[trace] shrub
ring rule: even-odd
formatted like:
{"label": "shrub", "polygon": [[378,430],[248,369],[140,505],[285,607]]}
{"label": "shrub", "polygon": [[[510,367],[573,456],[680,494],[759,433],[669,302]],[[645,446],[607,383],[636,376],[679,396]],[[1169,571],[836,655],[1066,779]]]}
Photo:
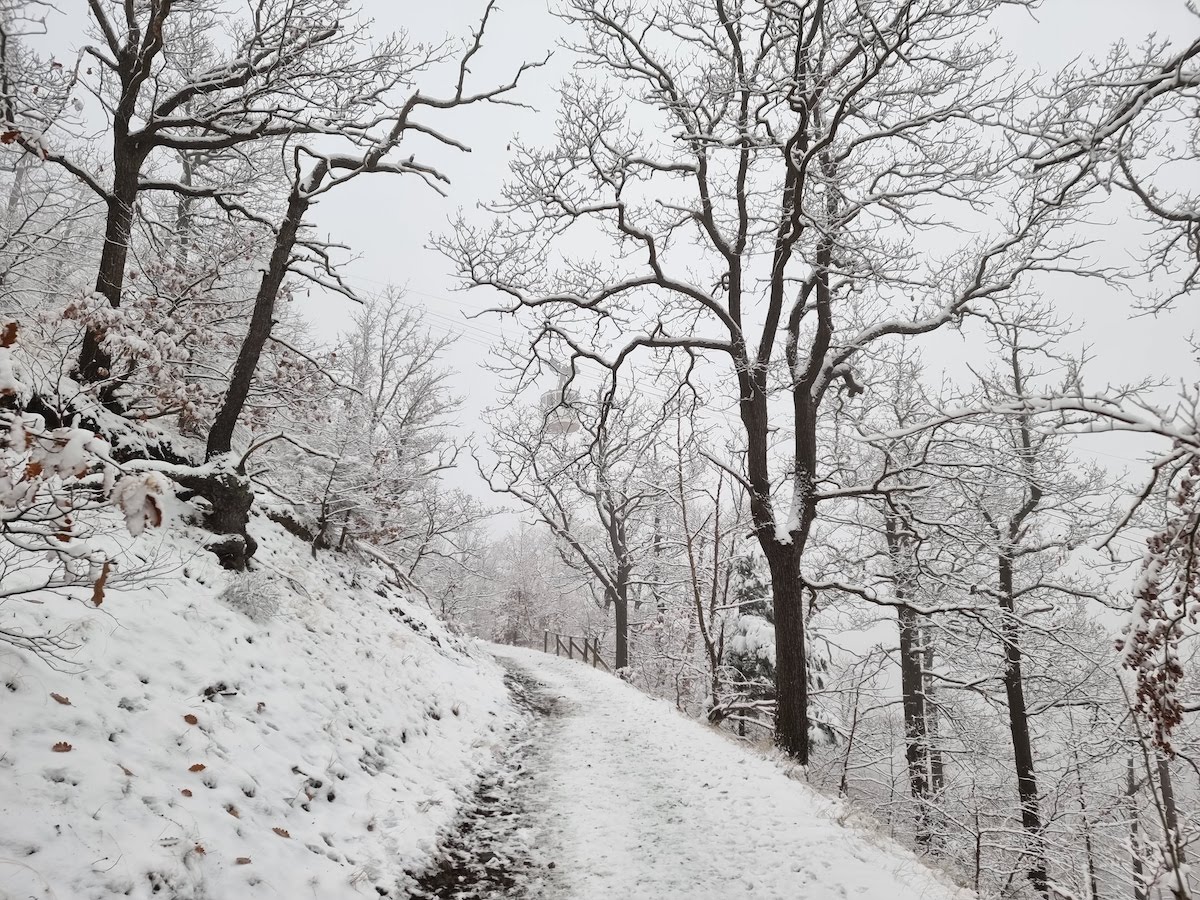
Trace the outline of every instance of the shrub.
{"label": "shrub", "polygon": [[282,591],[270,573],[259,570],[233,574],[219,596],[221,600],[234,609],[256,622],[266,622],[279,614],[284,598]]}

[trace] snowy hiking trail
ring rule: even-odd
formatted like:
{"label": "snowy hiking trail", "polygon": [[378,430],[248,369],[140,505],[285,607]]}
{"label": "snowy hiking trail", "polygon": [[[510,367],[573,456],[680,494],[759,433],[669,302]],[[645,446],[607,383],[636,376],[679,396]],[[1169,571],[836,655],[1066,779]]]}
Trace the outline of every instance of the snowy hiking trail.
{"label": "snowy hiking trail", "polygon": [[[443,869],[443,880],[423,883],[432,896],[448,898],[545,898],[549,900],[696,900],[723,898],[910,900],[963,900],[972,896],[923,866],[915,856],[884,838],[837,822],[838,806],[782,772],[781,768],[618,680],[573,661],[512,647],[496,647],[493,651],[525,689],[525,704],[531,719],[514,742],[518,749],[500,760],[507,790],[489,790],[488,801],[508,808],[468,815],[467,832],[451,842],[451,852],[468,865]],[[494,877],[480,879],[471,874],[491,869]],[[540,697],[531,708],[530,693]]]}

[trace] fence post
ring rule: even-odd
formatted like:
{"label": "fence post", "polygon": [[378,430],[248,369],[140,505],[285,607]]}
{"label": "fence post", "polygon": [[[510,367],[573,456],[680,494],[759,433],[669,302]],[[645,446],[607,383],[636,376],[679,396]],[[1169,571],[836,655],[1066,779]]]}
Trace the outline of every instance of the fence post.
{"label": "fence post", "polygon": [[593,646],[592,651],[593,655],[592,662],[593,668],[596,668],[599,655],[598,638],[592,638]]}
{"label": "fence post", "polygon": [[569,658],[573,660],[573,654],[576,649],[573,636],[568,636],[568,650]]}
{"label": "fence post", "polygon": [[548,645],[549,633],[548,629],[544,631],[543,652],[548,654]]}

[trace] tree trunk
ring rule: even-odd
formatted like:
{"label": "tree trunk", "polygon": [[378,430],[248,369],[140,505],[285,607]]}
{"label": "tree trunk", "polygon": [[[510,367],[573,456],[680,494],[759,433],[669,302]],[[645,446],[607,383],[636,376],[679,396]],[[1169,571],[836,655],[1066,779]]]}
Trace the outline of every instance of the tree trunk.
{"label": "tree trunk", "polygon": [[803,765],[807,765],[809,758],[809,735],[807,662],[802,589],[799,577],[799,550],[792,544],[782,544],[772,541],[770,551],[765,554],[771,574],[776,644],[776,713],[775,744]]}
{"label": "tree trunk", "polygon": [[776,704],[775,745],[805,766],[809,759],[809,731],[807,661],[802,590],[800,579],[800,560],[815,511],[811,474],[815,466],[815,415],[811,407],[801,404],[799,388],[792,392],[797,404],[795,423],[797,433],[796,496],[798,521],[785,544],[779,540],[775,513],[772,507],[768,453],[769,435],[765,371],[752,373],[749,357],[738,374],[742,393],[739,408],[747,440],[746,463],[749,486],[749,503],[754,531],[770,570],[776,646]]}
{"label": "tree trunk", "polygon": [[[111,193],[107,200],[105,235],[94,290],[105,298],[113,309],[120,307],[141,170],[146,154],[122,135],[129,127],[121,128],[114,122],[114,173]],[[82,383],[93,383],[111,376],[112,359],[102,346],[105,333],[89,327],[85,333],[75,374]]]}
{"label": "tree trunk", "polygon": [[237,571],[244,570],[249,559],[257,549],[257,542],[247,532],[250,510],[253,503],[253,493],[248,478],[224,468],[208,472],[174,472],[170,475],[177,483],[208,501],[209,509],[204,520],[205,527],[217,537],[206,545],[206,549],[215,554],[224,568]]}
{"label": "tree trunk", "polygon": [[628,589],[627,584],[621,584],[618,589],[618,596],[614,598],[615,630],[615,669],[623,669],[629,666],[628,638],[629,634],[628,607]]}
{"label": "tree trunk", "polygon": [[916,842],[924,847],[932,843],[927,805],[932,792],[926,707],[922,666],[921,626],[919,613],[909,607],[901,606],[898,610],[900,667],[905,739],[905,751],[911,794],[916,805]]}
{"label": "tree trunk", "polygon": [[1156,769],[1162,806],[1162,813],[1168,859],[1172,866],[1175,883],[1170,888],[1176,900],[1188,900],[1191,896],[1184,841],[1180,829],[1178,812],[1168,758],[1160,754],[1156,759]]}
{"label": "tree trunk", "polygon": [[1130,756],[1127,767],[1126,797],[1130,824],[1130,835],[1129,844],[1131,855],[1131,863],[1134,900],[1149,900],[1139,836],[1139,814],[1136,798],[1136,784],[1134,758]]}
{"label": "tree trunk", "polygon": [[1002,617],[1001,624],[1005,658],[1004,679],[1023,827],[1030,841],[1029,854],[1032,860],[1026,874],[1036,891],[1049,897],[1048,874],[1044,836],[1025,697],[1022,672],[1022,657],[1019,640],[1019,627],[1015,614],[1012,558],[1003,552],[999,558],[998,571]]}
{"label": "tree trunk", "polygon": [[905,751],[910,791],[916,807],[916,842],[927,848],[932,842],[928,802],[933,793],[933,771],[929,729],[929,717],[926,691],[927,680],[924,668],[926,651],[922,618],[917,611],[904,604],[915,595],[914,554],[907,525],[899,516],[888,514],[885,521],[885,536],[892,566],[893,586],[896,599],[902,604],[897,610],[902,699],[905,739]]}
{"label": "tree trunk", "polygon": [[930,785],[931,795],[935,797],[941,793],[945,783],[944,764],[939,738],[939,718],[935,699],[933,674],[934,666],[934,646],[931,629],[927,626],[921,631],[922,641],[921,656],[923,663],[923,694],[926,718],[925,723],[928,744],[927,749],[930,768]]}
{"label": "tree trunk", "polygon": [[234,431],[247,399],[262,351],[271,335],[274,323],[274,312],[279,292],[289,269],[289,263],[303,219],[311,203],[310,194],[323,181],[327,171],[326,164],[320,162],[307,179],[296,178],[290,193],[286,213],[277,232],[270,260],[257,292],[249,329],[240,349],[225,397],[215,417],[207,442],[206,460],[230,452]]}
{"label": "tree trunk", "polygon": [[1072,753],[1077,794],[1080,811],[1080,818],[1085,856],[1086,871],[1088,882],[1089,900],[1101,900],[1094,842],[1092,832],[1092,825],[1089,819],[1089,811],[1084,787],[1081,763],[1077,746],[1072,746]]}

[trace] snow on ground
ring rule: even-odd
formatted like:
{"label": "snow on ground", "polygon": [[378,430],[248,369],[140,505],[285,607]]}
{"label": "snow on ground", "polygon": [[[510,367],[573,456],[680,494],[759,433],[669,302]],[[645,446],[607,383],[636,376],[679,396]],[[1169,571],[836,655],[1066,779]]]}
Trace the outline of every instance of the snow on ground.
{"label": "snow on ground", "polygon": [[133,543],[126,565],[143,558],[160,570],[157,578],[124,592],[108,591],[102,606],[47,596],[41,605],[14,598],[0,606],[4,627],[68,626],[64,636],[82,645],[63,670],[0,642],[0,900],[151,898],[214,900],[439,896],[571,900],[700,900],[722,898],[945,900],[967,897],[883,837],[838,823],[839,807],[785,774],[778,766],[603,672],[533,651],[495,648],[525,687],[525,711],[511,705],[496,664],[445,631],[413,600],[385,584],[379,569],[330,553],[313,560],[307,547],[261,516],[254,522],[259,575],[245,582],[225,572],[185,533],[145,535]]}
{"label": "snow on ground", "polygon": [[261,546],[255,561],[270,581],[249,583],[242,608],[270,611],[272,590],[280,592],[281,606],[274,616],[258,623],[218,596],[232,578],[185,536],[146,535],[133,545],[134,553],[174,563],[170,575],[126,593],[109,591],[101,607],[47,596],[43,606],[13,598],[0,608],[6,625],[68,624],[67,636],[82,645],[71,659],[83,671],[56,671],[37,658],[0,642],[0,899],[167,897],[177,900],[408,897],[415,873],[433,864],[439,838],[473,794],[513,716],[497,665],[441,629],[413,600],[384,585],[379,570],[328,553],[314,561],[307,547],[261,516],[252,525]]}
{"label": "snow on ground", "polygon": [[965,900],[973,895],[955,887],[887,838],[838,822],[839,806],[787,775],[775,764],[613,677],[573,661],[517,648],[495,647],[496,655],[529,672],[557,702],[538,760],[544,770],[534,776],[527,804],[542,859],[527,893],[532,897],[568,900],[699,900],[737,898],[804,900],[918,900]]}

